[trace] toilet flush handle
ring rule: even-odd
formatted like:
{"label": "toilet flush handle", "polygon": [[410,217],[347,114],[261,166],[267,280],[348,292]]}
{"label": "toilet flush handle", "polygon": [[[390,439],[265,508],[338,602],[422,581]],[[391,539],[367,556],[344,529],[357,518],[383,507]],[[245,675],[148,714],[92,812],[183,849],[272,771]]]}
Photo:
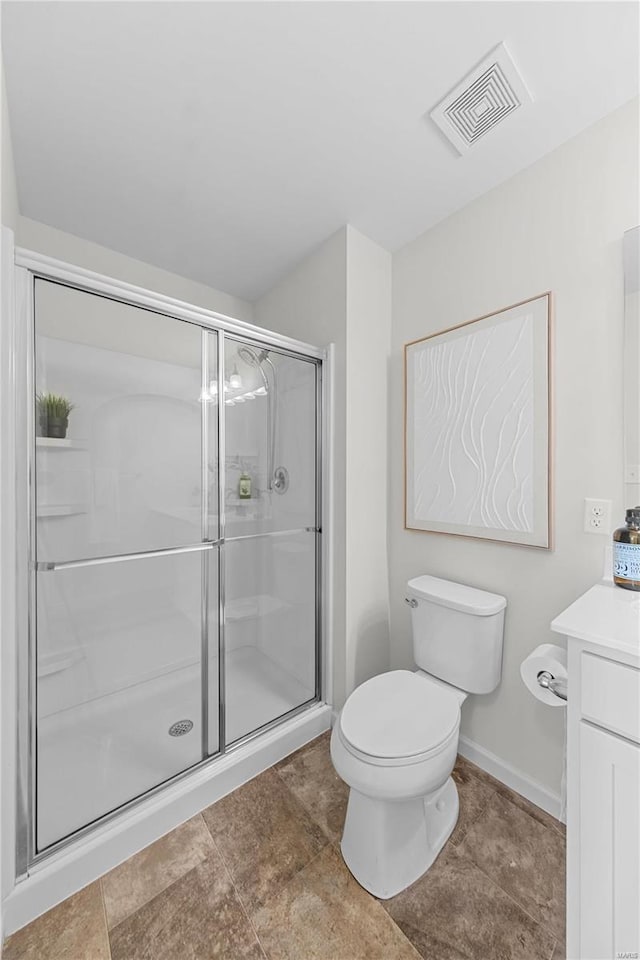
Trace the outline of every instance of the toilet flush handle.
{"label": "toilet flush handle", "polygon": [[409,606],[413,608],[417,607],[418,603],[418,602],[415,598],[411,598],[405,597],[405,601]]}

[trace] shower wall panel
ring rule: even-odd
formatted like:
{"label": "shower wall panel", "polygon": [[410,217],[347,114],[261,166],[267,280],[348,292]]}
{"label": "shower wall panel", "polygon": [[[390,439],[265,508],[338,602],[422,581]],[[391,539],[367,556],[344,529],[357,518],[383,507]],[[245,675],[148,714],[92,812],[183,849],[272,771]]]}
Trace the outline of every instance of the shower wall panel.
{"label": "shower wall panel", "polygon": [[316,543],[314,533],[300,532],[233,541],[226,545],[225,630],[226,743],[230,744],[315,698]]}
{"label": "shower wall panel", "polygon": [[[200,541],[201,509],[201,333],[198,327],[57,284],[38,280],[35,287],[36,338],[36,389],[39,395],[54,394],[72,403],[65,439],[36,437],[38,536],[38,560],[66,561],[167,548]],[[36,432],[45,434],[37,408]]]}
{"label": "shower wall panel", "polygon": [[[317,467],[316,432],[316,364],[272,350],[263,352],[267,356],[255,367],[242,358],[248,353],[258,360],[262,352],[230,338],[225,338],[225,376],[229,387],[225,399],[226,441],[226,538],[316,526],[316,471]],[[273,441],[273,471],[280,467],[286,470],[288,478],[286,490],[279,492],[269,471],[270,462],[269,451]],[[242,501],[238,494],[240,477],[244,471],[251,478],[251,497]],[[240,377],[240,386],[231,388],[232,377]],[[271,423],[268,415],[271,402]]]}

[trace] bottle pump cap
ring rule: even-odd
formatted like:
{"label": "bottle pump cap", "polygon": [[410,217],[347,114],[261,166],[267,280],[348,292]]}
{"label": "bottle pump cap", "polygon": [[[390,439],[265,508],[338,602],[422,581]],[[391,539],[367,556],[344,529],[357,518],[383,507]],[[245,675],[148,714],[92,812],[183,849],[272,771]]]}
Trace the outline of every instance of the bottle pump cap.
{"label": "bottle pump cap", "polygon": [[625,516],[627,522],[631,522],[635,525],[640,525],[640,505],[632,508],[627,509]]}

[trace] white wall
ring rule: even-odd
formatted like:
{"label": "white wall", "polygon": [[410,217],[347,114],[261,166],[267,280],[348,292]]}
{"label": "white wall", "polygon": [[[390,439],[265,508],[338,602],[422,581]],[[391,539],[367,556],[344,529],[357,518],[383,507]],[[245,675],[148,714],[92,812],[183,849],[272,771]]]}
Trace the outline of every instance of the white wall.
{"label": "white wall", "polygon": [[624,239],[625,299],[624,364],[625,444],[625,501],[628,507],[640,502],[640,429],[640,325],[640,224],[626,233]]}
{"label": "white wall", "polygon": [[5,68],[1,67],[0,83],[1,87],[1,112],[0,156],[1,174],[0,204],[2,224],[15,230],[19,216],[18,200],[13,155],[4,72]]}
{"label": "white wall", "polygon": [[390,337],[391,255],[349,226],[333,235],[279,284],[254,305],[257,324],[321,345],[335,342],[335,387],[334,406],[335,444],[333,470],[334,502],[334,614],[333,619],[334,705],[339,708],[352,688],[374,674],[388,669],[388,581],[386,531],[387,491],[387,367]]}
{"label": "white wall", "polygon": [[135,259],[33,220],[21,216],[16,226],[16,244],[32,250],[108,276],[146,288],[228,316],[248,322],[253,322],[253,308],[249,302]]}
{"label": "white wall", "polygon": [[[13,344],[13,325],[9,320],[13,291],[11,280],[13,249],[8,228],[14,230],[19,216],[12,146],[5,86],[4,70],[0,55],[0,97],[1,101],[0,146],[0,222],[3,227],[0,242],[1,295],[0,308],[0,381],[10,385],[12,378]],[[5,715],[11,716],[15,713],[13,685],[11,681],[14,664],[11,656],[7,654],[4,639],[12,636],[15,629],[14,606],[10,599],[14,590],[15,540],[12,525],[5,522],[4,505],[1,528],[2,540],[0,563],[4,574],[0,579],[0,676],[4,679],[0,688],[0,770],[4,770],[13,759],[12,727],[6,723]],[[0,414],[0,505],[9,501],[14,484],[13,458],[11,454],[14,430],[13,419],[13,404],[4,402]],[[2,898],[8,887],[12,870],[12,850],[0,845],[0,955],[3,936]],[[0,825],[12,818],[13,797],[2,792],[0,796]]]}
{"label": "white wall", "polygon": [[346,467],[346,693],[368,678],[389,669],[389,626],[387,528],[388,487],[387,424],[388,364],[391,328],[391,255],[352,227],[347,229],[347,351],[346,415],[347,429]]}
{"label": "white wall", "polygon": [[312,254],[303,261],[281,282],[254,304],[254,320],[259,325],[292,337],[319,345],[335,344],[334,393],[334,444],[332,468],[334,540],[332,589],[333,611],[331,630],[333,649],[333,686],[334,702],[341,704],[345,697],[346,535],[346,395],[347,229],[343,228],[331,236]]}
{"label": "white wall", "polygon": [[[539,643],[554,639],[548,628],[553,617],[601,576],[605,538],[582,533],[583,498],[596,497],[612,499],[614,527],[622,517],[622,381],[623,286],[622,235],[638,221],[638,102],[634,101],[608,116],[543,159],[418,238],[394,256],[390,423],[392,473],[389,514],[392,667],[412,664],[409,614],[403,601],[405,582],[414,575],[429,573],[505,594],[508,599],[502,684],[493,695],[469,698],[463,709],[462,734],[555,794],[560,792],[564,712],[549,710],[527,695],[519,676],[520,661]],[[555,548],[554,552],[403,530],[403,417],[402,346],[406,342],[546,291],[553,291],[555,306]],[[453,161],[460,164],[474,162],[471,157]]]}

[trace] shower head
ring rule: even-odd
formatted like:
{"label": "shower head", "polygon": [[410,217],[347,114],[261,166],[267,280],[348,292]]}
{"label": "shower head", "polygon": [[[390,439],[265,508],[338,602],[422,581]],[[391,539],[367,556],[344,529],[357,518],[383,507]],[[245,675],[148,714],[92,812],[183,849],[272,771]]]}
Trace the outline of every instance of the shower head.
{"label": "shower head", "polygon": [[263,349],[257,352],[252,348],[246,345],[243,345],[238,348],[237,355],[241,360],[249,366],[257,370],[262,381],[263,385],[258,392],[267,395],[270,393],[269,386],[269,382],[263,365],[265,362],[269,364],[275,376],[275,371],[269,358],[268,351]]}
{"label": "shower head", "polygon": [[247,346],[241,346],[238,350],[238,355],[244,362],[253,367],[259,367],[268,356],[268,351],[264,349],[257,353],[251,348]]}

